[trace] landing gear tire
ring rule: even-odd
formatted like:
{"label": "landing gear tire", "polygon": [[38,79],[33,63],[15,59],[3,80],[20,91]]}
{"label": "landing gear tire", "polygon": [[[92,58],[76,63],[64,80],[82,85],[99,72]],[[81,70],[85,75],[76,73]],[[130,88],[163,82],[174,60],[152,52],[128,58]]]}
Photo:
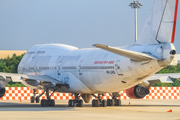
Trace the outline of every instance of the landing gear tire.
{"label": "landing gear tire", "polygon": [[35,99],[34,95],[33,97],[32,95],[30,101],[31,99],[31,103],[34,103]]}
{"label": "landing gear tire", "polygon": [[117,99],[115,101],[115,106],[121,106],[121,100]]}
{"label": "landing gear tire", "polygon": [[81,100],[69,100],[68,105],[68,107],[83,107],[83,101]]}
{"label": "landing gear tire", "polygon": [[110,106],[110,99],[108,99],[107,102],[107,106]]}
{"label": "landing gear tire", "polygon": [[53,99],[49,100],[45,99],[46,100],[42,99],[41,102],[41,106],[44,107],[50,106],[53,107],[55,106],[55,101]]}
{"label": "landing gear tire", "polygon": [[100,107],[101,106],[101,102],[98,100],[93,100],[92,103],[92,107]]}
{"label": "landing gear tire", "polygon": [[68,102],[68,107],[72,107],[72,101],[74,100],[70,99]]}
{"label": "landing gear tire", "polygon": [[43,98],[41,101],[41,106],[44,107],[45,105],[45,100]]}
{"label": "landing gear tire", "polygon": [[52,98],[50,101],[50,106],[54,107],[55,106],[55,102]]}
{"label": "landing gear tire", "polygon": [[107,102],[107,106],[114,106],[115,104],[115,103],[114,99],[108,99]]}
{"label": "landing gear tire", "polygon": [[78,106],[81,107],[83,107],[83,101],[81,100],[78,101]]}
{"label": "landing gear tire", "polygon": [[40,102],[40,99],[38,95],[35,99],[37,104],[38,103]]}
{"label": "landing gear tire", "polygon": [[75,99],[75,100],[70,99],[68,102],[68,107],[83,107],[83,100],[79,99],[80,97],[81,96],[77,93],[74,93]]}
{"label": "landing gear tire", "polygon": [[107,105],[107,101],[106,100],[102,100],[102,107],[106,107]]}
{"label": "landing gear tire", "polygon": [[92,107],[95,107],[95,101],[97,100],[92,100]]}

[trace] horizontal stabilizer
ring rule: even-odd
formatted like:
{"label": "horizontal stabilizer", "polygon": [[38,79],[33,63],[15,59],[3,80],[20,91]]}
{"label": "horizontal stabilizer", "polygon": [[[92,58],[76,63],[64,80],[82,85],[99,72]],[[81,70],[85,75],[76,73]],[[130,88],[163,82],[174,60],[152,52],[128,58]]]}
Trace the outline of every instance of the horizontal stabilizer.
{"label": "horizontal stabilizer", "polygon": [[132,59],[130,60],[139,61],[144,61],[152,59],[158,59],[144,53],[137,52],[123,49],[118,49],[120,48],[111,47],[106,45],[98,44],[94,44],[96,45],[92,45],[98,48],[100,48],[113,53],[126,57]]}
{"label": "horizontal stabilizer", "polygon": [[170,79],[175,78],[179,80],[180,80],[179,77],[180,79],[180,73],[168,73],[166,74],[155,74],[150,77],[149,78],[144,81],[146,81],[150,82],[150,83],[154,81],[161,81],[163,83],[172,83],[172,80]]}

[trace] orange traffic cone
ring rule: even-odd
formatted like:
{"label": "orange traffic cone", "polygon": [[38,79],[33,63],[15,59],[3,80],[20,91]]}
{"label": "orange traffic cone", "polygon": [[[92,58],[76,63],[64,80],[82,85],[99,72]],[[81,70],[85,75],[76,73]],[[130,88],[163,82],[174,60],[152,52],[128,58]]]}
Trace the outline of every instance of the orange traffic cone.
{"label": "orange traffic cone", "polygon": [[170,111],[166,111],[168,112],[172,112],[172,109],[168,110]]}
{"label": "orange traffic cone", "polygon": [[129,105],[131,105],[130,100],[129,101]]}

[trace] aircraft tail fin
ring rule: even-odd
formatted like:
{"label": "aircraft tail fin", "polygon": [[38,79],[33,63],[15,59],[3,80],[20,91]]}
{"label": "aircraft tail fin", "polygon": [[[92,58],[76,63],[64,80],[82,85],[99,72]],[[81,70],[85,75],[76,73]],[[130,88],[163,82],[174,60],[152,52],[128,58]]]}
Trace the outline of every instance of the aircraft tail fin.
{"label": "aircraft tail fin", "polygon": [[155,0],[153,7],[150,12],[147,19],[136,43],[137,44],[145,45],[150,44],[168,43],[174,43],[175,36],[176,22],[177,18],[178,4],[179,0]]}

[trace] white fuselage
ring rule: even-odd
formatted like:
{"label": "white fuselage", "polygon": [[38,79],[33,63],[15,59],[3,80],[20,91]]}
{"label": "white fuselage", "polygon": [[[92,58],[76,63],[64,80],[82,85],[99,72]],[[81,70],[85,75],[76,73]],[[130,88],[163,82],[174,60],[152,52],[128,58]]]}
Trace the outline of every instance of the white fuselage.
{"label": "white fuselage", "polygon": [[49,76],[69,85],[70,88],[63,87],[56,90],[59,92],[82,93],[86,94],[99,93],[105,93],[121,91],[132,87],[143,81],[167,65],[172,61],[172,58],[169,58],[169,51],[176,48],[171,44],[163,44],[143,46],[137,46],[139,45],[134,46],[124,47],[124,49],[140,52],[148,53],[155,57],[161,59],[160,61],[156,60],[151,60],[139,62],[133,61],[131,59],[103,50],[95,48],[85,49],[79,49],[75,47],[59,44],[51,44],[47,45],[36,45],[29,49],[23,58],[19,65],[18,70],[18,74],[35,75],[44,75]]}

